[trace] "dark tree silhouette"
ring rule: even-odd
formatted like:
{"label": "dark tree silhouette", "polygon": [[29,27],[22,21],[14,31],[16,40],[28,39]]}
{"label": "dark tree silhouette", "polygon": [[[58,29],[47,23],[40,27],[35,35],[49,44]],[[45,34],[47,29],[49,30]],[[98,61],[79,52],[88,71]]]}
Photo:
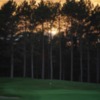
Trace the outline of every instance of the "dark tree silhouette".
{"label": "dark tree silhouette", "polygon": [[97,65],[96,70],[97,76],[96,74],[97,79],[96,77],[97,84],[99,81],[99,79],[100,75],[99,77],[100,71],[99,66],[100,66],[99,62],[100,58],[100,55],[98,51],[99,51],[100,45],[99,46],[100,42],[100,38],[99,40],[100,36],[100,6],[97,5],[93,10],[91,16],[89,16],[87,20],[89,23],[87,26],[88,30],[86,30],[90,32],[91,41],[88,42],[93,43],[97,46],[97,50],[94,52],[97,52],[97,59],[96,57],[97,61]]}
{"label": "dark tree silhouette", "polygon": [[23,68],[24,66],[23,71],[23,77],[26,77],[26,61],[27,63],[26,58],[27,60],[26,53],[26,43],[27,35],[28,27],[28,23],[27,23],[31,15],[31,8],[27,1],[26,0],[22,2],[22,5],[21,3],[17,9],[17,12],[16,12],[19,19],[19,23],[21,21],[23,22],[20,24],[25,24],[21,27],[24,28],[21,30],[25,33],[24,38],[24,48],[23,46],[24,56],[23,54],[24,58],[24,63]]}
{"label": "dark tree silhouette", "polygon": [[[46,79],[46,78],[53,79],[62,79],[74,81],[81,81],[81,82],[85,81],[91,82],[95,82],[99,83],[100,81],[100,52],[99,54],[100,48],[100,6],[98,5],[94,7],[90,0],[66,0],[66,1],[62,7],[59,3],[54,3],[50,1],[46,1],[42,0],[37,5],[35,0],[30,0],[32,1],[28,2],[25,0],[19,5],[18,5],[12,0],[8,0],[0,9],[0,76],[6,76],[10,75],[11,79],[15,76],[19,76],[35,78],[39,78]],[[53,36],[52,33],[52,29],[54,29],[55,27],[59,33]]]}
{"label": "dark tree silhouette", "polygon": [[[77,23],[76,32],[79,37],[80,47],[80,80],[83,81],[83,58],[82,43],[82,37],[84,33],[83,31],[84,27],[84,24],[87,17],[89,16],[90,12],[90,7],[92,7],[88,5],[90,5],[90,2],[86,2],[83,0],[79,0],[81,1],[77,2],[74,0],[69,1],[71,0],[67,0],[62,9],[63,13],[65,13],[69,18],[70,16],[71,22],[71,27],[74,21],[75,22]],[[72,49],[71,52],[72,50],[71,55],[71,80],[73,80],[73,47],[72,45]]]}
{"label": "dark tree silhouette", "polygon": [[50,13],[50,10],[47,4],[42,0],[41,1],[40,3],[39,3],[37,8],[35,12],[36,18],[37,21],[41,24],[42,30],[42,37],[43,35],[42,42],[42,79],[44,79],[44,78],[45,74],[44,76],[45,70],[44,71],[45,67],[45,51],[44,38],[44,22],[45,22],[49,19],[50,15],[49,17]]}
{"label": "dark tree silhouette", "polygon": [[[7,2],[1,7],[1,12],[0,16],[2,20],[0,21],[1,25],[0,23],[1,26],[0,31],[2,39],[4,42],[7,42],[11,49],[10,49],[11,63],[11,68],[10,75],[12,79],[14,76],[14,37],[16,29],[16,25],[17,23],[15,19],[16,19],[16,14],[15,16],[16,8],[16,3],[12,0],[11,0]],[[7,49],[8,51],[10,50],[8,49]]]}

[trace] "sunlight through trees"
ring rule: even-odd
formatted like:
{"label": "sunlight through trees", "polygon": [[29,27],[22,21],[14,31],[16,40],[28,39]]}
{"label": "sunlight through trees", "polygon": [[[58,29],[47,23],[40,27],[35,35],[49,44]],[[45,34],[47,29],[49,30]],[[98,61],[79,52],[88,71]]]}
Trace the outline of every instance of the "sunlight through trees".
{"label": "sunlight through trees", "polygon": [[26,1],[20,2],[22,3],[18,5],[14,0],[9,0],[11,1],[7,1],[4,5],[3,4],[0,10],[0,75],[1,77],[5,76],[7,77],[8,76],[12,78],[16,77],[31,77],[32,79],[36,78],[49,79],[53,79],[66,80],[86,82],[95,82],[99,83],[100,81],[100,25],[100,7],[99,5],[95,6],[93,4],[90,0],[80,0],[76,2],[76,0],[66,0],[66,2],[62,5],[58,2],[51,2],[47,0],[47,1],[42,0],[37,4],[35,0],[31,0],[29,3]]}

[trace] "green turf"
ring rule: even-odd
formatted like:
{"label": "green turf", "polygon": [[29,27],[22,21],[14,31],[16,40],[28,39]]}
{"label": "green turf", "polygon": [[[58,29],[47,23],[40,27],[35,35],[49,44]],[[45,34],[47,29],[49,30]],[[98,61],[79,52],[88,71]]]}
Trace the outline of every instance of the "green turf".
{"label": "green turf", "polygon": [[[17,78],[13,79],[4,78],[0,78],[0,94],[1,96],[12,97],[20,97],[16,99],[15,100],[100,100],[100,84],[93,84],[85,83],[71,82],[65,81],[51,80],[53,81],[49,80],[39,80],[25,79],[19,78],[21,79]],[[14,100],[14,99],[9,98],[7,99],[8,98],[4,99],[5,98],[1,99],[0,100]]]}

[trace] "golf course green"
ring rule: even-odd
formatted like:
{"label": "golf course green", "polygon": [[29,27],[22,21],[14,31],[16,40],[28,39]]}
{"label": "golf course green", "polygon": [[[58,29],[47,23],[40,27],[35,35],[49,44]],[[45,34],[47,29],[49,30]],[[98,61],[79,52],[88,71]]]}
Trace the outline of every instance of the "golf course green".
{"label": "golf course green", "polygon": [[87,83],[71,82],[67,81],[51,80],[33,80],[29,78],[16,78],[12,79],[8,78],[0,78],[0,100],[100,100],[100,84]]}

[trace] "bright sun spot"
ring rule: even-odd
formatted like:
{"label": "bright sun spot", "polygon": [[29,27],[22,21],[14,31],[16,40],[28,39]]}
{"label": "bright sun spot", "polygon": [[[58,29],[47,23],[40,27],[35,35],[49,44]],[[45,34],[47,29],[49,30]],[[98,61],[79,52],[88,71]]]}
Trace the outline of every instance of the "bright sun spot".
{"label": "bright sun spot", "polygon": [[57,34],[58,32],[58,30],[56,28],[52,28],[51,31],[48,32],[52,34],[52,36],[53,36]]}

